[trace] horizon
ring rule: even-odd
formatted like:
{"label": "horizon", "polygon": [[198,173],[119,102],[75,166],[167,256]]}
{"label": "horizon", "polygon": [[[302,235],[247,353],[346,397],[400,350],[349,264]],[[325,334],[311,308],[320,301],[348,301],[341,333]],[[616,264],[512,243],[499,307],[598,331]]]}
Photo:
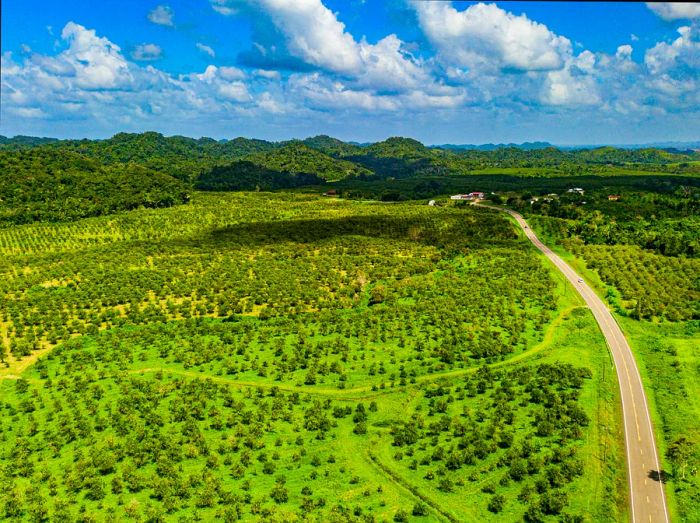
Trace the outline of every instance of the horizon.
{"label": "horizon", "polygon": [[88,9],[78,0],[56,4],[43,0],[11,0],[3,4],[0,134],[99,139],[121,132],[143,132],[150,128],[165,135],[252,136],[271,141],[324,134],[355,142],[377,142],[388,136],[410,136],[428,145],[548,142],[564,147],[695,141],[700,134],[700,4],[640,3],[448,2],[436,3],[401,0],[384,3],[358,3],[346,0],[258,1],[211,0],[127,2],[104,0],[98,9]]}
{"label": "horizon", "polygon": [[70,138],[60,138],[53,136],[47,136],[17,134],[12,136],[0,135],[9,139],[15,139],[20,137],[46,139],[61,141],[66,140],[90,140],[97,141],[108,140],[120,134],[139,134],[156,133],[166,138],[181,137],[194,140],[211,139],[218,142],[234,140],[240,138],[250,140],[262,140],[271,143],[281,143],[293,141],[303,141],[318,137],[327,137],[340,140],[345,143],[352,143],[360,145],[380,143],[393,138],[403,138],[417,141],[427,147],[453,146],[457,147],[472,146],[477,147],[490,146],[522,146],[528,144],[545,144],[549,147],[560,148],[601,148],[605,147],[622,148],[656,148],[660,147],[671,148],[675,146],[686,146],[690,147],[700,143],[700,138],[680,141],[674,140],[640,143],[553,143],[546,140],[530,140],[499,142],[458,142],[426,143],[415,137],[399,135],[386,136],[376,141],[369,141],[343,140],[335,136],[324,134],[319,134],[276,140],[269,140],[254,136],[245,136],[241,135],[230,137],[219,137],[202,135],[170,134],[165,134],[152,129],[136,132],[119,131],[111,135],[91,138],[86,137]]}

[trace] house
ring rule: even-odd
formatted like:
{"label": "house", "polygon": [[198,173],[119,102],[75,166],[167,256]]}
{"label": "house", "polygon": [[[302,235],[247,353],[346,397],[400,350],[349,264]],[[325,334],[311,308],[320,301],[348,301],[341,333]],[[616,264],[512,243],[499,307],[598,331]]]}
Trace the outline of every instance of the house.
{"label": "house", "polygon": [[486,193],[482,192],[472,192],[468,194],[462,194],[452,195],[450,198],[453,200],[475,200],[484,199]]}
{"label": "house", "polygon": [[608,200],[611,201],[618,201],[620,199],[620,195],[614,195],[610,194],[612,195],[608,195]]}
{"label": "house", "polygon": [[329,197],[337,197],[337,191],[334,189],[330,189],[323,194],[323,195]]}
{"label": "house", "polygon": [[567,193],[573,193],[581,195],[583,195],[585,191],[581,188],[571,188],[567,190]]}

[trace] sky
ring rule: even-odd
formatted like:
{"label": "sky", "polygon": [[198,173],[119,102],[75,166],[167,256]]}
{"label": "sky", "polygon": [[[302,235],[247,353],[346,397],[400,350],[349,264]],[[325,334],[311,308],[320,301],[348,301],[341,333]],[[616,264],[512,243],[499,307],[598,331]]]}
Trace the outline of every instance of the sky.
{"label": "sky", "polygon": [[241,136],[277,140],[325,134],[358,142],[379,141],[391,136],[410,136],[427,144],[544,141],[562,145],[619,144],[700,140],[700,3],[497,2],[493,3],[397,0],[3,0],[0,135],[19,134],[65,138],[106,138],[118,132],[157,131],[167,135],[208,136],[219,139]]}

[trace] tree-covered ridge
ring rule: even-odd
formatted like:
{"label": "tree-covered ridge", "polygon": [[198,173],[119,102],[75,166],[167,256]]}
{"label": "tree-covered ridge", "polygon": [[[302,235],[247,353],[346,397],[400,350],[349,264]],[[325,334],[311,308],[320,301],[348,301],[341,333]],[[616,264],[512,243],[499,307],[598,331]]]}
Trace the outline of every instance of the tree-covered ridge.
{"label": "tree-covered ridge", "polygon": [[189,190],[184,184],[167,175],[155,172],[133,163],[106,166],[93,159],[71,151],[39,148],[17,151],[0,151],[0,224],[18,224],[39,221],[65,221],[90,216],[95,216],[142,207],[166,207],[186,202],[189,198]]}
{"label": "tree-covered ridge", "polygon": [[214,167],[199,176],[195,184],[195,188],[206,191],[227,191],[260,190],[267,191],[322,184],[326,181],[314,174],[303,173],[292,173],[271,169],[248,160],[238,160],[226,165]]}
{"label": "tree-covered ridge", "polygon": [[18,135],[11,138],[1,135],[0,136],[0,150],[5,149],[16,149],[27,148],[50,143],[58,141],[58,139],[45,137],[38,137]]}
{"label": "tree-covered ridge", "polygon": [[363,148],[355,144],[347,143],[335,138],[325,135],[318,135],[318,136],[307,138],[301,142],[308,146],[333,157],[340,158],[344,158],[354,156],[361,154]]}
{"label": "tree-covered ridge", "polygon": [[292,142],[270,151],[246,155],[245,160],[279,172],[296,175],[301,174],[314,175],[324,180],[332,181],[356,177],[362,175],[372,175],[371,171],[351,162],[331,157],[300,142]]}
{"label": "tree-covered ridge", "polygon": [[[496,172],[518,168],[530,174],[545,175],[566,175],[626,173],[637,171],[652,171],[679,174],[700,174],[700,152],[648,148],[635,150],[606,147],[576,150],[562,150],[555,147],[547,147],[528,150],[516,147],[502,147],[491,150],[427,147],[415,139],[395,137],[366,146],[360,146],[323,135],[300,140],[273,142],[239,137],[229,141],[217,141],[210,138],[195,139],[179,136],[166,137],[156,132],[147,132],[139,134],[120,133],[106,140],[56,140],[22,137],[0,140],[0,149],[7,148],[47,147],[75,151],[108,164],[134,162],[192,183],[201,175],[214,167],[227,165],[241,158],[279,172],[312,174],[327,180],[337,180],[349,177],[403,178],[417,176],[463,175],[481,171]],[[337,163],[338,159],[351,163]]]}
{"label": "tree-covered ridge", "polygon": [[208,138],[195,139],[181,136],[166,137],[156,132],[138,133],[120,133],[106,140],[73,140],[54,142],[48,146],[60,150],[71,150],[95,159],[106,164],[114,164],[134,162],[156,171],[165,173],[190,183],[200,174],[215,166],[227,164],[248,154],[273,148],[274,144],[260,140],[252,140],[240,138],[226,142],[221,142]]}

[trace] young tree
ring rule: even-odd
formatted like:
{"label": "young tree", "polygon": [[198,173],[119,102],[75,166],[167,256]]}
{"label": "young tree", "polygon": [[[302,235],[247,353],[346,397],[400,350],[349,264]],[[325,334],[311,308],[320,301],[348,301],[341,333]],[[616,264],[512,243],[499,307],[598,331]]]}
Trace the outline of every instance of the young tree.
{"label": "young tree", "polygon": [[674,441],[669,447],[667,454],[668,458],[672,461],[674,468],[677,468],[681,473],[681,479],[685,479],[685,471],[690,460],[693,454],[694,447],[693,443],[683,436],[681,436]]}

